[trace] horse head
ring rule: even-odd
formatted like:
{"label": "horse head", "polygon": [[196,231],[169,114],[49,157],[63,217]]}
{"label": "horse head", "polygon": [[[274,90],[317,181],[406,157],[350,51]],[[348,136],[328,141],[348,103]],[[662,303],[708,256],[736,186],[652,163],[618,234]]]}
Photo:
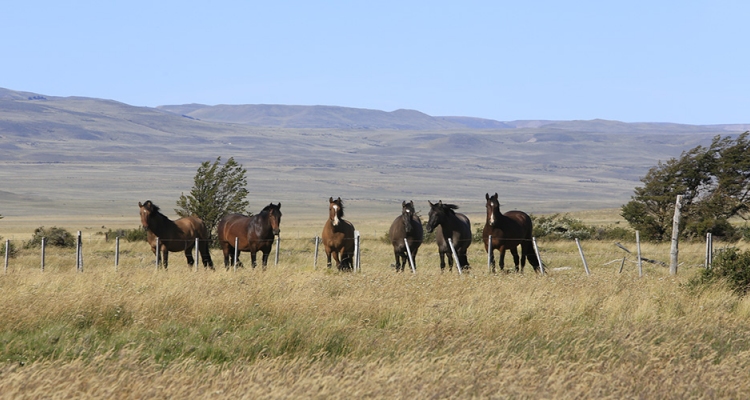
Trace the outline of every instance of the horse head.
{"label": "horse head", "polygon": [[406,233],[410,233],[412,229],[412,225],[411,223],[412,219],[415,214],[414,206],[412,200],[408,203],[402,200],[402,217],[404,225],[405,231]]}
{"label": "horse head", "polygon": [[486,220],[489,225],[494,225],[501,215],[498,198],[498,192],[491,196],[486,192],[486,202],[487,220]]}
{"label": "horse head", "polygon": [[342,219],[344,215],[344,207],[343,202],[339,196],[335,201],[331,196],[329,199],[329,218],[332,222],[333,226],[338,226],[340,219]]}
{"label": "horse head", "polygon": [[428,203],[430,206],[429,218],[427,226],[427,232],[430,233],[439,225],[440,225],[445,221],[447,216],[451,215],[455,215],[454,210],[458,209],[459,207],[453,204],[444,204],[441,199],[438,203],[433,204],[428,199]]}
{"label": "horse head", "polygon": [[268,212],[270,224],[274,235],[278,235],[280,232],[280,223],[282,215],[280,209],[281,203],[279,202],[277,206],[271,203],[263,209]]}
{"label": "horse head", "polygon": [[152,215],[159,212],[159,207],[153,204],[151,200],[148,200],[143,204],[139,202],[138,204],[140,211],[140,216],[142,225],[144,229],[149,230],[149,220],[151,219]]}

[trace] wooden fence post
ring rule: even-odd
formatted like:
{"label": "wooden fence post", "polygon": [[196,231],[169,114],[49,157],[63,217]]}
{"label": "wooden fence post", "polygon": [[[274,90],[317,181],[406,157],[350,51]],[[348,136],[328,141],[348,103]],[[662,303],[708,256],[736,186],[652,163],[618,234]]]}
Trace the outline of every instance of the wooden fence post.
{"label": "wooden fence post", "polygon": [[673,221],[671,244],[670,259],[670,275],[676,275],[678,266],[678,255],[679,227],[681,215],[681,211],[683,195],[678,195],[676,199],[675,206]]}
{"label": "wooden fence post", "polygon": [[41,240],[41,272],[44,272],[45,268],[45,257],[46,243],[46,239],[44,236]]}
{"label": "wooden fence post", "polygon": [[407,238],[404,238],[404,240],[408,257],[411,268],[413,273],[416,273],[415,264],[414,260],[412,256]]}
{"label": "wooden fence post", "polygon": [[317,269],[317,261],[319,249],[320,237],[316,235],[315,240],[314,260],[314,269]]}
{"label": "wooden fence post", "polygon": [[155,258],[155,265],[157,272],[159,268],[160,252],[160,241],[158,237],[156,237]]}
{"label": "wooden fence post", "polygon": [[77,245],[76,262],[77,272],[83,272],[83,263],[82,246],[82,242],[81,231],[77,231]]}
{"label": "wooden fence post", "polygon": [[488,255],[487,257],[488,273],[492,274],[492,267],[491,265],[493,248],[492,247],[492,236],[490,235],[488,236],[487,251]]}
{"label": "wooden fence post", "polygon": [[590,271],[587,264],[580,242],[578,238],[575,238],[575,241],[579,251],[580,255],[582,259],[585,271],[587,275],[590,275]]}
{"label": "wooden fence post", "polygon": [[10,244],[10,240],[6,239],[5,245],[4,264],[4,273],[8,274],[7,273],[9,262]]}
{"label": "wooden fence post", "polygon": [[454,263],[456,264],[459,275],[462,275],[462,271],[459,259],[454,246],[453,243],[452,238],[448,238],[448,242],[454,259]]}
{"label": "wooden fence post", "polygon": [[278,236],[276,237],[275,250],[275,264],[273,265],[277,266],[279,261],[280,242],[280,236]]}
{"label": "wooden fence post", "polygon": [[545,276],[545,272],[542,260],[540,254],[535,237],[532,237],[532,242],[533,246],[539,265],[540,273]]}
{"label": "wooden fence post", "polygon": [[637,255],[637,261],[639,277],[642,277],[643,275],[642,262],[641,251],[640,238],[639,231],[636,231],[636,235]]}

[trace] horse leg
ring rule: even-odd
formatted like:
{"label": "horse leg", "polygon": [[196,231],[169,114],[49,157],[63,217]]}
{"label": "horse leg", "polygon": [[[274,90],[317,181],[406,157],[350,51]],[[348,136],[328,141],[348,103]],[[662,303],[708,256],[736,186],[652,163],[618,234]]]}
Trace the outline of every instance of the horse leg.
{"label": "horse leg", "polygon": [[251,261],[252,268],[255,269],[257,265],[256,258],[257,256],[255,251],[250,251]]}
{"label": "horse leg", "polygon": [[517,246],[513,246],[509,249],[513,257],[514,261],[515,268],[516,272],[519,272],[519,257],[517,249]]}
{"label": "horse leg", "polygon": [[162,262],[165,270],[167,270],[168,266],[168,257],[169,251],[168,251],[165,246],[162,251]]}
{"label": "horse leg", "polygon": [[215,270],[213,262],[210,255],[210,251],[208,242],[199,241],[199,250],[201,258],[203,262],[204,268],[208,267],[212,270]]}
{"label": "horse leg", "polygon": [[467,270],[471,268],[470,263],[469,265],[468,259],[466,254],[467,248],[463,248],[459,250],[459,252],[458,257],[461,264],[461,268]]}
{"label": "horse leg", "polygon": [[229,243],[225,241],[221,243],[221,244],[224,260],[225,269],[228,270],[230,265],[230,254],[232,254],[233,250],[229,244]]}
{"label": "horse leg", "polygon": [[330,269],[332,266],[332,262],[331,257],[332,253],[330,249],[328,248],[326,248],[327,265],[328,268]]}
{"label": "horse leg", "polygon": [[192,253],[193,248],[194,246],[187,248],[184,251],[187,261],[189,267],[191,267],[195,264],[196,260],[194,260]]}
{"label": "horse leg", "polygon": [[396,273],[397,272],[399,272],[400,266],[400,262],[401,258],[399,252],[396,250],[394,250],[395,264]]}
{"label": "horse leg", "polygon": [[[337,269],[340,270],[342,269],[339,251],[332,251],[331,254],[337,266]],[[329,266],[331,265],[329,260]]]}
{"label": "horse leg", "polygon": [[504,271],[504,264],[505,252],[506,250],[504,245],[502,245],[498,248],[499,256],[499,260],[498,264],[500,271]]}
{"label": "horse leg", "polygon": [[270,253],[270,249],[267,251],[263,251],[262,256],[262,267],[265,272],[267,265],[267,263]]}
{"label": "horse leg", "polygon": [[444,256],[445,258],[445,253],[441,251],[439,251],[440,262],[440,266],[441,272],[444,272],[445,266],[445,261]]}

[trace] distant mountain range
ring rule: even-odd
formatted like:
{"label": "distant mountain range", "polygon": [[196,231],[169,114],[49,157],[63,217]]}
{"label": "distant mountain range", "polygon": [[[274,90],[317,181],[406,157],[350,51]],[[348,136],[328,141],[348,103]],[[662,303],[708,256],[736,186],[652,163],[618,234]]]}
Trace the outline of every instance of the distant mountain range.
{"label": "distant mountain range", "polygon": [[694,125],[667,123],[630,123],[602,120],[578,121],[499,121],[468,117],[431,116],[414,110],[385,111],[327,106],[244,105],[172,105],[156,107],[136,107],[115,101],[81,97],[58,97],[0,88],[0,214],[7,216],[39,213],[132,212],[134,202],[148,199],[172,205],[181,192],[189,191],[195,170],[202,161],[233,157],[248,170],[252,202],[281,201],[306,213],[308,205],[335,195],[360,204],[388,208],[407,199],[442,199],[467,205],[463,210],[481,212],[485,192],[501,192],[502,203],[532,211],[548,211],[616,207],[627,201],[638,181],[654,165],[698,145],[707,145],[715,135],[737,134],[750,129],[750,124]]}
{"label": "distant mountain range", "polygon": [[261,105],[220,105],[212,106],[197,104],[159,106],[157,109],[195,119],[214,122],[233,123],[262,127],[303,128],[420,130],[495,129],[544,128],[548,130],[607,133],[695,133],[710,130],[731,132],[749,130],[750,124],[700,125],[692,125],[669,123],[627,123],[606,120],[574,121],[531,120],[505,121],[459,116],[431,116],[418,111],[401,109],[390,112],[376,110],[329,106]]}

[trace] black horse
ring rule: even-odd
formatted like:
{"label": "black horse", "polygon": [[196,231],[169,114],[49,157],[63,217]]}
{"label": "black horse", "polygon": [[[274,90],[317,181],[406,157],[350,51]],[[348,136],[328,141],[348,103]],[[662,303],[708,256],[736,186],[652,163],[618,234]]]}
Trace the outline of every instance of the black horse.
{"label": "black horse", "polygon": [[[540,265],[533,250],[532,237],[533,227],[531,217],[524,212],[515,210],[504,213],[500,212],[497,192],[492,197],[486,192],[486,207],[487,215],[486,222],[483,232],[483,239],[485,248],[489,253],[490,263],[492,267],[492,272],[495,272],[494,250],[499,250],[499,267],[502,272],[504,267],[505,250],[509,250],[513,256],[516,272],[519,272],[519,260],[521,273],[527,259],[536,271]],[[520,244],[522,250],[520,260],[517,248]],[[487,243],[490,236],[492,237],[492,243]]]}
{"label": "black horse", "polygon": [[440,256],[440,269],[444,272],[445,264],[444,256],[448,254],[448,259],[449,271],[452,271],[453,261],[451,250],[447,239],[452,239],[453,245],[458,256],[459,268],[466,269],[470,268],[466,254],[468,248],[471,244],[472,237],[470,220],[463,214],[454,212],[459,207],[453,204],[445,204],[441,201],[435,204],[428,201],[430,208],[427,231],[431,232],[434,230]]}
{"label": "black horse", "polygon": [[389,234],[394,250],[396,272],[403,271],[408,262],[407,243],[408,241],[408,248],[411,253],[414,264],[414,269],[416,269],[416,256],[419,248],[423,240],[423,230],[421,222],[414,209],[413,200],[406,204],[405,200],[402,204],[402,213],[393,222],[389,230]]}

